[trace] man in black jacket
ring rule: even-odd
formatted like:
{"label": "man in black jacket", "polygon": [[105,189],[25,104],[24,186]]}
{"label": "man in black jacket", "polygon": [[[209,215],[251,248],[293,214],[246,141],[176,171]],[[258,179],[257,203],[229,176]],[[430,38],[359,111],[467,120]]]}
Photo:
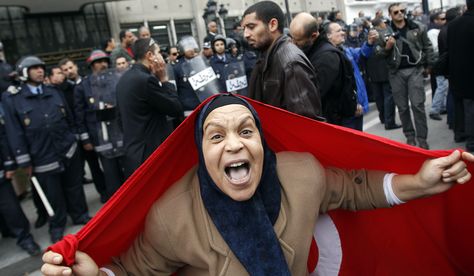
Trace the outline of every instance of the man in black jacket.
{"label": "man in black jacket", "polygon": [[322,114],[330,124],[342,125],[343,117],[341,113],[339,100],[344,80],[340,57],[344,55],[343,53],[328,41],[327,36],[329,24],[323,25],[321,33],[319,31],[319,27],[315,18],[311,15],[307,13],[299,13],[293,20],[290,26],[290,32],[294,44],[298,46],[306,55],[309,59],[311,63],[317,70],[316,76],[321,99],[322,109]]}
{"label": "man in black jacket", "polygon": [[283,29],[284,15],[278,4],[271,1],[261,1],[249,7],[244,13],[242,24],[244,28],[244,35],[250,46],[261,52],[261,57],[257,62],[250,79],[249,86],[249,97],[268,104],[317,120],[321,114],[321,101],[317,84],[315,70],[308,59],[301,50],[292,43],[288,37],[283,35]]}
{"label": "man in black jacket", "polygon": [[159,52],[159,46],[150,38],[137,40],[134,46],[134,52],[137,63],[129,70],[124,74],[117,85],[117,92],[118,104],[121,116],[123,129],[125,150],[125,157],[124,164],[126,176],[130,176],[166,138],[173,130],[171,123],[168,121],[167,116],[179,117],[183,115],[183,110],[178,98],[174,85],[168,81],[168,76],[166,70],[166,64]]}
{"label": "man in black jacket", "polygon": [[450,88],[455,96],[463,99],[465,118],[466,150],[474,153],[474,92],[472,86],[472,81],[474,78],[474,51],[474,0],[466,0],[467,11],[460,17],[449,23],[447,39],[448,43],[449,77],[449,82]]}

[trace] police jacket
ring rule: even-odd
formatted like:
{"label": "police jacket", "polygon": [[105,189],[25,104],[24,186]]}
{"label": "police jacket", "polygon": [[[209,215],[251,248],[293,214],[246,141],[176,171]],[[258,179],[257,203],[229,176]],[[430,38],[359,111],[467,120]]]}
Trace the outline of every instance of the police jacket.
{"label": "police jacket", "polygon": [[234,62],[234,58],[229,54],[225,53],[222,58],[219,56],[215,54],[210,58],[209,62],[215,73],[218,79],[219,83],[219,92],[228,92],[226,86],[226,76],[227,74],[226,69],[228,64]]}
{"label": "police jacket", "polygon": [[190,78],[206,69],[211,67],[205,59],[201,56],[197,56],[191,59],[181,58],[178,63],[174,67],[174,72],[176,80],[176,85],[179,99],[185,111],[194,110],[200,103],[203,100],[208,96],[217,93],[219,90],[219,84],[217,80],[213,80],[195,90],[190,83]]}
{"label": "police jacket", "polygon": [[100,88],[92,89],[91,76],[87,76],[75,87],[74,94],[74,101],[75,119],[80,139],[83,145],[92,143],[96,152],[107,158],[112,158],[124,155],[123,134],[121,127],[119,112],[116,103],[116,91],[108,86],[96,86]]}
{"label": "police jacket", "polygon": [[173,130],[171,123],[167,120],[167,116],[180,117],[183,115],[183,109],[178,99],[174,85],[170,82],[162,83],[141,63],[136,63],[131,69],[124,73],[117,86],[117,98],[120,111],[123,129],[125,149],[125,173],[129,175],[144,162],[149,155],[162,143]]}
{"label": "police jacket", "polygon": [[24,84],[20,87],[10,87],[7,93],[3,93],[2,100],[5,111],[5,123],[9,145],[12,150],[18,166],[23,167],[33,166],[34,173],[43,173],[63,170],[64,157],[71,158],[75,153],[77,146],[75,135],[72,127],[73,123],[71,114],[67,110],[66,104],[61,96],[61,92],[53,87],[42,85],[42,94],[33,94],[27,85]]}
{"label": "police jacket", "polygon": [[[382,42],[382,47],[376,49],[379,51],[377,53],[386,57],[389,68],[391,72],[397,71],[400,65],[404,46],[408,45],[414,60],[410,59],[410,62],[415,66],[432,66],[435,62],[436,59],[432,45],[427,35],[427,27],[418,22],[410,20],[406,20],[406,26],[408,29],[406,34],[406,38],[400,37],[396,39],[396,44],[389,50],[385,50],[385,42]],[[392,22],[392,28],[395,28]]]}
{"label": "police jacket", "polygon": [[5,179],[5,172],[14,170],[16,166],[15,164],[13,155],[8,145],[8,142],[6,134],[5,125],[4,110],[1,102],[0,104],[0,183],[4,181]]}
{"label": "police jacket", "polygon": [[262,56],[257,62],[249,83],[249,96],[254,99],[313,119],[318,119],[321,114],[321,101],[319,91],[316,80],[315,70],[308,59],[301,50],[291,43],[288,37],[281,35]]}

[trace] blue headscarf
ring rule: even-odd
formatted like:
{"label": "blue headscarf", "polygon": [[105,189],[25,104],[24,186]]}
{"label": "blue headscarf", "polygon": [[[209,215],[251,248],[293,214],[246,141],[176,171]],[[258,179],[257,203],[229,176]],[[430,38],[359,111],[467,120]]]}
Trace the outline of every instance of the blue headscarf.
{"label": "blue headscarf", "polygon": [[[225,241],[250,275],[291,275],[278,240],[273,228],[279,214],[281,201],[281,189],[276,170],[276,158],[275,153],[271,151],[265,142],[259,118],[255,110],[244,100],[230,94],[222,94],[210,101],[201,111],[198,117],[195,129],[195,141],[198,149],[199,157],[198,175],[203,203],[213,222]],[[219,189],[211,178],[206,168],[202,149],[203,131],[203,125],[206,118],[212,110],[230,104],[239,104],[248,108],[252,113],[261,136],[264,153],[264,165],[261,179],[254,195],[246,201],[235,201]]]}

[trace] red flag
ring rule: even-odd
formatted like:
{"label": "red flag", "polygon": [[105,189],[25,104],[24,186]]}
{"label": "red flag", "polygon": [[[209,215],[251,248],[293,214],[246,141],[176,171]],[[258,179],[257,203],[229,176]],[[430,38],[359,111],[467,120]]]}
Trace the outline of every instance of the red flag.
{"label": "red flag", "polygon": [[[342,262],[338,268],[340,275],[474,275],[474,240],[471,236],[474,231],[474,185],[470,183],[453,188],[448,192],[431,198],[414,201],[394,208],[358,212],[338,211],[329,213],[339,234],[342,253]],[[68,265],[73,263],[76,248],[89,254],[100,266],[110,262],[112,256],[116,256],[128,248],[136,236],[143,228],[147,211],[160,196],[187,171],[197,163],[197,151],[193,140],[196,111],[187,118],[173,133],[124,184],[91,221],[75,235],[71,235],[50,248],[56,252],[63,254]],[[402,173],[416,173],[425,159],[448,155],[451,151],[444,150],[428,151],[372,135],[316,121],[248,99],[261,118],[265,138],[274,152],[285,151],[310,152],[324,165],[350,169],[362,168]],[[308,266],[312,269],[318,257],[317,250],[313,247]],[[469,170],[473,171],[474,166],[468,164]]]}

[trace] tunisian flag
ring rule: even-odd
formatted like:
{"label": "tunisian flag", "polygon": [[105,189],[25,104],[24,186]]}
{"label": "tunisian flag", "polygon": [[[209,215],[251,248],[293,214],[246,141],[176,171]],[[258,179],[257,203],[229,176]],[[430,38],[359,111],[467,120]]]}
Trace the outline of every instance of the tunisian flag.
{"label": "tunisian flag", "polygon": [[[334,274],[349,275],[474,275],[474,186],[472,181],[465,185],[458,185],[446,193],[429,198],[414,201],[393,208],[358,212],[338,211],[328,213],[336,229],[337,242],[330,242],[330,247],[340,245],[342,263],[335,266]],[[193,112],[124,184],[90,222],[74,235],[70,235],[50,248],[66,257],[64,262],[69,265],[74,264],[74,253],[77,249],[86,252],[101,266],[128,248],[138,233],[143,229],[145,218],[150,207],[162,194],[198,161],[197,152],[194,141],[194,128],[197,112]],[[323,165],[351,169],[365,168],[400,173],[416,173],[426,159],[448,155],[451,151],[444,150],[428,151],[372,135],[312,120],[280,109],[247,99],[257,111],[261,119],[265,137],[269,145],[275,152],[284,151],[311,152]],[[313,247],[308,264],[309,272],[313,272],[319,256],[333,261],[331,256]],[[474,165],[468,164],[469,170],[474,173]]]}

